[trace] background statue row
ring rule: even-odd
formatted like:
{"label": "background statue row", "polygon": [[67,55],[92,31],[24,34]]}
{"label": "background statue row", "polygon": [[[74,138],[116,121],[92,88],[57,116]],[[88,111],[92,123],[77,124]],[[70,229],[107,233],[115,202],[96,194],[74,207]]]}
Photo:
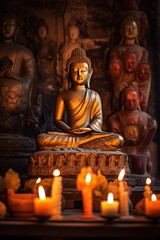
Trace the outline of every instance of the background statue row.
{"label": "background statue row", "polygon": [[140,104],[141,110],[146,111],[148,103],[151,81],[151,74],[150,67],[148,61],[148,51],[143,47],[139,46],[138,39],[138,35],[139,31],[137,23],[135,19],[130,17],[126,17],[122,22],[120,31],[121,33],[121,42],[111,50],[109,60],[108,74],[110,78],[113,87],[113,91],[112,112],[119,110],[121,107],[119,103],[121,93],[124,88],[130,85],[134,86],[138,90],[140,97]]}

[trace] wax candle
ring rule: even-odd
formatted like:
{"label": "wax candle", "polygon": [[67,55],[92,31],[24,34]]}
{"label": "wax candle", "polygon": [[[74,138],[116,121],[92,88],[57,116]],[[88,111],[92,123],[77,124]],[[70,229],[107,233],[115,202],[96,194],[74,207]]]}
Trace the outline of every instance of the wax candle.
{"label": "wax candle", "polygon": [[108,201],[101,201],[101,214],[102,216],[113,217],[117,215],[118,213],[119,206],[119,202],[118,201],[114,201],[113,199],[113,195],[114,194],[110,193],[108,195]]}
{"label": "wax candle", "polygon": [[145,201],[147,199],[151,199],[151,195],[152,193],[151,189],[149,185],[151,184],[151,179],[149,178],[146,179],[146,184],[144,193],[143,194],[145,198]]}
{"label": "wax candle", "polygon": [[89,172],[86,176],[85,183],[86,181],[86,185],[82,190],[82,196],[83,206],[84,216],[88,218],[92,218],[92,188],[90,186],[91,179],[91,175]]}
{"label": "wax candle", "polygon": [[46,217],[51,216],[52,212],[52,198],[50,197],[46,197],[45,194],[44,188],[41,186],[39,186],[38,190],[39,198],[35,198],[34,201],[34,214],[37,216],[42,217]]}
{"label": "wax candle", "polygon": [[83,210],[84,216],[83,214],[82,218],[89,218],[87,219],[95,218],[95,216],[93,216],[92,201],[92,191],[95,186],[97,182],[97,177],[94,173],[93,175],[91,168],[87,168],[85,167],[81,169],[81,173],[77,175],[77,189],[80,190],[81,190],[82,194]]}
{"label": "wax candle", "polygon": [[145,215],[148,217],[156,218],[160,217],[160,200],[157,200],[157,198],[155,194],[152,194],[151,197],[151,201],[150,199],[146,199],[145,206]]}
{"label": "wax candle", "polygon": [[125,169],[122,169],[118,177],[119,183],[119,194],[120,206],[120,210],[121,216],[128,216],[129,214],[129,203],[128,192],[124,190],[124,185],[123,180],[125,173]]}
{"label": "wax candle", "polygon": [[52,216],[59,217],[61,216],[62,200],[62,177],[60,176],[60,172],[57,168],[55,171],[54,169],[53,176],[54,176],[52,186],[51,192],[52,202]]}
{"label": "wax candle", "polygon": [[40,176],[36,181],[36,182],[33,189],[33,193],[38,194],[38,190],[36,189],[38,189],[38,185],[41,181],[41,180]]}

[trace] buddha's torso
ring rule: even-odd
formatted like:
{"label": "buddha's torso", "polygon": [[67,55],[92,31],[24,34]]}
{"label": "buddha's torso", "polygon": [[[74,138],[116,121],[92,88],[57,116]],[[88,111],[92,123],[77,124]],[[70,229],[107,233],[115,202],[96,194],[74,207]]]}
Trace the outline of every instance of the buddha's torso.
{"label": "buddha's torso", "polygon": [[77,91],[70,89],[68,90],[63,92],[62,95],[61,94],[64,103],[64,107],[66,112],[67,112],[67,121],[68,125],[72,128],[77,127],[88,127],[91,122],[92,118],[94,118],[92,112],[94,104],[98,104],[97,97],[96,93],[93,90],[89,89],[85,89],[81,91]]}

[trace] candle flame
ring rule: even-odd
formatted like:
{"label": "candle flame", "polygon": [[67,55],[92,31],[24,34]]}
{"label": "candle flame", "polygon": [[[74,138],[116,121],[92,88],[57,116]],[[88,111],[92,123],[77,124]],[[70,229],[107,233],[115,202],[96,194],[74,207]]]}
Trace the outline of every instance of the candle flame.
{"label": "candle flame", "polygon": [[44,188],[40,185],[38,189],[39,198],[42,200],[44,200],[46,197],[45,193]]}
{"label": "candle flame", "polygon": [[111,203],[109,204],[113,203],[113,195],[114,194],[110,193],[108,195],[108,203]]}
{"label": "candle flame", "polygon": [[146,184],[149,185],[151,184],[151,179],[149,178],[146,179]]}
{"label": "candle flame", "polygon": [[86,183],[90,183],[91,181],[91,174],[89,172],[86,176],[86,180],[85,178]]}
{"label": "candle flame", "polygon": [[123,180],[125,173],[125,169],[123,168],[120,172],[118,178],[119,181]]}
{"label": "candle flame", "polygon": [[156,201],[157,199],[156,195],[154,193],[153,195],[152,193],[151,198],[152,201]]}
{"label": "candle flame", "polygon": [[57,169],[55,169],[53,173],[54,176],[57,177],[60,175],[60,171]]}
{"label": "candle flame", "polygon": [[41,178],[40,177],[36,180],[36,184],[40,183],[41,182]]}

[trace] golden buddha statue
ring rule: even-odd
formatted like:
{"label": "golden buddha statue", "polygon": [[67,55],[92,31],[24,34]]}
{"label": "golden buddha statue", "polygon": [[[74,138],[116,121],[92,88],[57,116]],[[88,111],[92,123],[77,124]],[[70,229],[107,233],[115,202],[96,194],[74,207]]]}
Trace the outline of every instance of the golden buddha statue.
{"label": "golden buddha statue", "polygon": [[[116,150],[120,148],[123,143],[123,139],[120,135],[106,132],[103,132],[101,128],[102,124],[102,114],[101,101],[98,93],[90,89],[90,81],[93,71],[91,67],[91,63],[84,50],[80,48],[77,48],[72,51],[71,57],[67,60],[66,69],[66,76],[68,80],[69,84],[69,89],[63,91],[58,94],[56,103],[55,116],[55,122],[56,126],[64,131],[62,132],[53,132],[43,133],[37,136],[37,142],[38,145],[41,150],[50,150],[57,147],[70,147],[77,148],[75,147],[90,148],[99,148],[103,150]],[[63,117],[65,111],[67,114],[67,122],[63,121]]]}

